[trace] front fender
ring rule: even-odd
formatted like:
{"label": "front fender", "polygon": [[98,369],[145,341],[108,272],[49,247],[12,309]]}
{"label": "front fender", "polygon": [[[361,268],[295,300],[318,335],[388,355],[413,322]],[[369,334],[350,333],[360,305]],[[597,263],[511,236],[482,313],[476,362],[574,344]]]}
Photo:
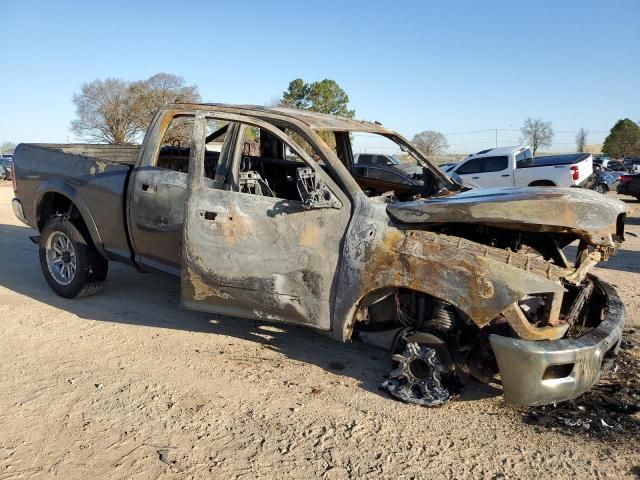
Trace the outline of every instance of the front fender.
{"label": "front fender", "polygon": [[542,293],[562,293],[564,289],[557,279],[558,268],[540,260],[532,260],[526,256],[429,231],[413,230],[404,230],[384,219],[376,222],[374,215],[359,215],[360,221],[355,220],[347,233],[339,283],[350,288],[337,289],[334,337],[345,342],[350,338],[357,307],[368,294],[382,288],[405,288],[422,292],[455,305],[481,328],[501,313],[505,308],[529,294]]}

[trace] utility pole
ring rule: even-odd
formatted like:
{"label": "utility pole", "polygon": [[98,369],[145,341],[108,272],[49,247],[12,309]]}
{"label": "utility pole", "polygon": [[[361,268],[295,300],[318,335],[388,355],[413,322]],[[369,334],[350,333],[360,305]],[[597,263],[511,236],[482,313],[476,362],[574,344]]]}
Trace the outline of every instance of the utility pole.
{"label": "utility pole", "polygon": [[495,146],[497,149],[498,145],[498,129],[495,129]]}

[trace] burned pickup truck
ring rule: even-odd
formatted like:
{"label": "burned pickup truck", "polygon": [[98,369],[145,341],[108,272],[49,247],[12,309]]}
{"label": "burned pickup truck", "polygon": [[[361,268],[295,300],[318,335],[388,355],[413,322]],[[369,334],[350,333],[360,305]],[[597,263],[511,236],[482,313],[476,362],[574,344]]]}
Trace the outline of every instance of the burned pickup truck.
{"label": "burned pickup truck", "polygon": [[[357,337],[390,350],[394,366],[383,385],[394,397],[424,405],[439,405],[449,400],[460,382],[500,380],[507,402],[526,405],[543,404],[576,397],[596,383],[618,351],[624,322],[623,307],[614,289],[591,274],[590,269],[613,254],[624,237],[626,205],[591,191],[545,187],[468,190],[435,167],[403,137],[375,123],[287,109],[207,104],[174,104],[159,110],[141,146],[22,144],[16,148],[13,209],[17,217],[40,233],[32,238],[39,244],[40,263],[46,281],[58,295],[71,298],[95,293],[107,277],[108,261],[126,262],[142,271],[155,271],[180,276],[182,304],[188,308],[232,316],[305,325],[327,332],[341,342]],[[392,193],[367,198],[352,174],[354,169],[351,139],[352,132],[366,132],[391,139],[423,169],[423,188],[418,198],[398,203]],[[575,241],[578,246],[575,262],[566,258],[564,248]]]}

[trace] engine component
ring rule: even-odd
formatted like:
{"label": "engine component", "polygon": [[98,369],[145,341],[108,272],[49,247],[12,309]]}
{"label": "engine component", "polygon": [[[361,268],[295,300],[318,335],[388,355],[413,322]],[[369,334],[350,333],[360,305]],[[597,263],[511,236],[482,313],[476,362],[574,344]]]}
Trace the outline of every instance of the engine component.
{"label": "engine component", "polygon": [[432,307],[431,318],[425,323],[425,327],[431,330],[437,330],[445,332],[451,331],[454,328],[456,320],[456,315],[455,308],[450,304],[434,298]]}

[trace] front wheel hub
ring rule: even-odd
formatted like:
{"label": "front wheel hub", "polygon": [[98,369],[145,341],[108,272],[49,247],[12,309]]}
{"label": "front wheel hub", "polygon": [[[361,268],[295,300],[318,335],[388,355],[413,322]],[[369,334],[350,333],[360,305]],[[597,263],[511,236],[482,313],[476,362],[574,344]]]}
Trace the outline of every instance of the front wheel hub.
{"label": "front wheel hub", "polygon": [[452,398],[448,389],[442,384],[442,377],[446,374],[447,369],[440,359],[436,350],[430,346],[409,341],[402,352],[392,355],[392,359],[397,365],[380,387],[387,391],[394,397],[405,402],[432,407],[444,405]]}

